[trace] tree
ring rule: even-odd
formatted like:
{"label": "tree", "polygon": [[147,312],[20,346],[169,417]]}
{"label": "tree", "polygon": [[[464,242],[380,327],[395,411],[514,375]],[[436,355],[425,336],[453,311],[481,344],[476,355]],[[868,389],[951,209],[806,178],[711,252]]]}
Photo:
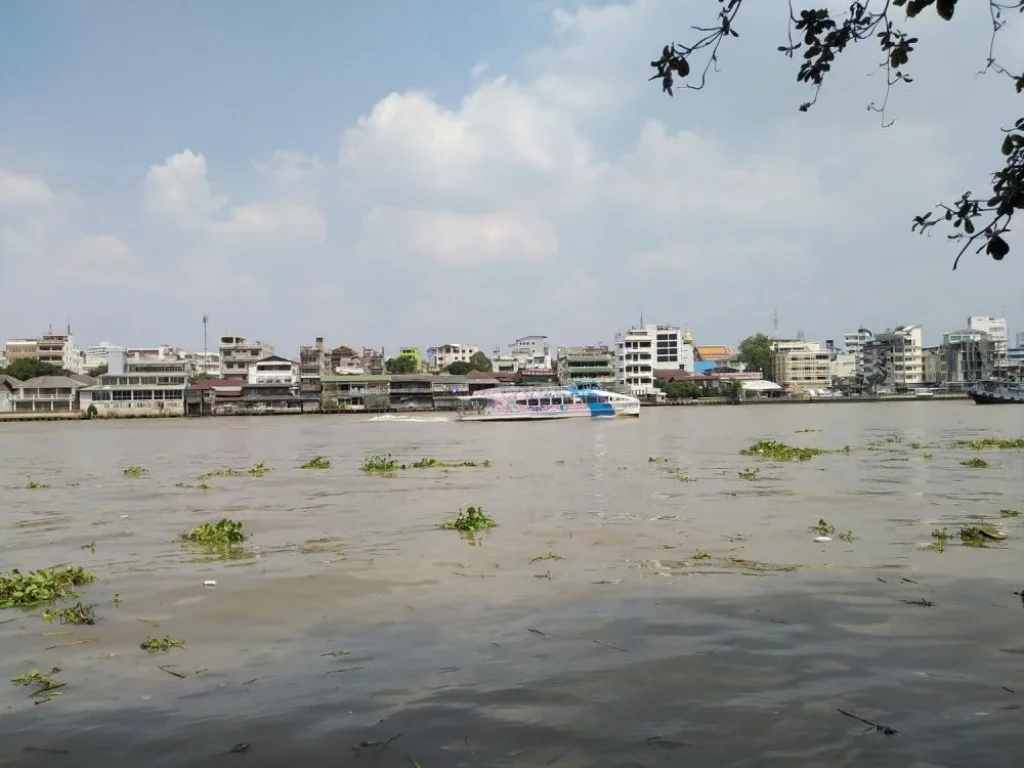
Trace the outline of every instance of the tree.
{"label": "tree", "polygon": [[0,369],[1,372],[20,380],[25,381],[40,376],[57,376],[64,375],[64,371],[55,365],[43,362],[35,358],[22,358],[13,361],[4,369]]}
{"label": "tree", "polygon": [[759,371],[765,379],[772,380],[774,353],[772,341],[763,333],[758,333],[744,339],[740,344],[738,350],[738,358],[747,365],[748,370]]}
{"label": "tree", "polygon": [[[790,2],[790,34],[788,42],[777,49],[790,58],[803,50],[796,79],[811,86],[812,98],[798,107],[804,113],[814,105],[827,74],[832,71],[838,55],[856,43],[875,39],[881,50],[880,68],[886,72],[885,96],[880,105],[870,104],[868,108],[881,114],[884,127],[892,125],[885,112],[892,87],[913,82],[906,67],[919,39],[894,26],[895,8],[904,9],[906,18],[911,21],[931,6],[942,20],[952,21],[958,0],[851,0],[848,10],[834,17],[827,8],[810,8],[795,12]],[[999,262],[1011,251],[1005,238],[1014,216],[1024,211],[1024,116],[1010,128],[1001,128],[1000,150],[1005,159],[1004,167],[992,174],[991,192],[978,197],[967,191],[951,204],[940,203],[935,210],[913,217],[911,230],[926,234],[939,224],[951,228],[948,238],[962,245],[953,264],[954,271],[963,255],[973,244]],[[719,47],[728,39],[739,37],[734,23],[745,0],[720,0],[717,26],[694,27],[701,36],[689,45],[666,44],[659,59],[651,62],[656,72],[650,79],[661,81],[663,90],[671,96],[678,80],[685,88],[700,90],[706,85],[708,74],[719,62]],[[994,52],[997,35],[1006,22],[1003,12],[1017,10],[1024,16],[1024,0],[987,0],[993,29],[984,71],[1007,77],[1017,94],[1024,93],[1024,73],[1014,73],[997,62]],[[699,73],[699,82],[686,82],[693,73]],[[702,65],[697,60],[703,55],[706,59]],[[982,0],[964,0],[975,4]]]}
{"label": "tree", "polygon": [[385,363],[385,367],[389,374],[408,374],[415,373],[417,368],[417,362],[412,356],[400,356],[389,358]]}
{"label": "tree", "polygon": [[663,380],[659,379],[655,381],[655,386],[663,391],[668,399],[695,399],[700,397],[704,394],[698,385],[691,381]]}
{"label": "tree", "polygon": [[492,372],[493,369],[492,362],[488,356],[481,351],[478,351],[471,356],[469,363],[473,370],[484,372]]}
{"label": "tree", "polygon": [[457,361],[448,366],[446,372],[452,375],[465,375],[472,371],[477,370],[470,362]]}
{"label": "tree", "polygon": [[98,366],[92,368],[88,370],[87,375],[93,378],[97,378],[102,375],[106,374],[108,371],[108,364],[105,363]]}

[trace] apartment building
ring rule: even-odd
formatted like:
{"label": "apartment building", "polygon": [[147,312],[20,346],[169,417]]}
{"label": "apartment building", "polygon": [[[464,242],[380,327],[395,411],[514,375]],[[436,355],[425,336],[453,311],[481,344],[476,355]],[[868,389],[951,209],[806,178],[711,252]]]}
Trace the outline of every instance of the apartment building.
{"label": "apartment building", "polygon": [[1004,360],[1007,354],[1009,337],[1006,318],[985,316],[969,316],[967,320],[967,329],[980,332],[986,334],[991,343],[995,359]]}
{"label": "apartment building", "polygon": [[529,335],[517,339],[508,347],[508,355],[516,359],[519,369],[544,369],[553,370],[551,348],[547,336],[541,335]]}
{"label": "apartment building", "polygon": [[221,336],[219,345],[220,365],[220,374],[222,378],[247,378],[249,366],[260,360],[275,355],[275,350],[271,344],[258,340],[250,341],[241,336]]}
{"label": "apartment building", "polygon": [[695,369],[695,357],[693,340],[689,332],[672,325],[645,324],[632,327],[628,331],[616,334],[615,341],[616,367],[615,382],[619,389],[641,396],[656,394],[657,390],[654,385],[654,371],[684,371],[693,373]]}
{"label": "apartment building", "polygon": [[330,356],[325,346],[324,337],[316,337],[314,345],[300,345],[299,355],[300,375],[303,379],[320,378],[331,371],[330,362]]}
{"label": "apartment building", "polygon": [[19,359],[38,359],[38,340],[34,339],[18,339],[16,340],[9,340],[5,343],[4,356],[8,365]]}
{"label": "apartment building", "polygon": [[556,371],[559,383],[566,385],[575,381],[596,380],[607,388],[615,385],[615,354],[607,347],[603,345],[559,347],[556,353]]}
{"label": "apartment building", "polygon": [[457,362],[469,363],[471,358],[479,351],[479,347],[459,344],[445,344],[427,349],[427,363],[430,368],[439,371],[443,371],[451,365]]}
{"label": "apartment building", "polygon": [[102,341],[98,344],[89,346],[85,350],[84,369],[88,371],[108,364],[108,354],[111,352],[126,352],[127,348],[123,346],[112,344],[106,341]]}
{"label": "apartment building", "polygon": [[863,382],[868,386],[877,389],[891,389],[898,391],[921,387],[924,383],[923,334],[921,325],[901,325],[893,329],[877,334],[863,346],[861,353],[862,357]]}
{"label": "apartment building", "polygon": [[282,357],[274,355],[262,359],[249,366],[247,373],[247,384],[267,384],[284,385],[294,388],[298,388],[300,381],[300,364]]}
{"label": "apartment building", "polygon": [[[986,327],[988,323],[982,322],[966,329],[961,329],[944,334],[941,349],[940,382],[954,389],[965,388],[978,381],[991,376],[998,360],[1005,359],[1006,342],[1005,323],[997,331],[1002,333],[1002,338],[997,341],[987,331],[978,330],[977,326]],[[998,350],[1003,350],[1003,358],[998,358]],[[993,318],[982,318],[984,322]]]}
{"label": "apartment building", "polygon": [[775,382],[797,393],[802,393],[808,390],[829,388],[832,383],[832,356],[829,350],[822,348],[820,343],[801,340],[775,340],[773,344],[772,377]]}
{"label": "apartment building", "polygon": [[53,365],[71,373],[82,374],[84,367],[84,356],[75,344],[69,328],[67,333],[57,333],[49,332],[40,336],[37,342],[37,357],[41,362]]}

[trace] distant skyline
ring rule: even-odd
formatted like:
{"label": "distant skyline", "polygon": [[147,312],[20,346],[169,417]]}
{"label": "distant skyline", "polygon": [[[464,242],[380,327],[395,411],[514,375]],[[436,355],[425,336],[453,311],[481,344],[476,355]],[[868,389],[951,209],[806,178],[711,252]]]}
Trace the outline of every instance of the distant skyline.
{"label": "distant skyline", "polygon": [[[908,24],[920,38],[911,85],[892,92],[889,130],[864,106],[882,96],[873,51],[849,51],[810,114],[795,110],[809,93],[795,81],[796,64],[774,50],[785,38],[785,4],[750,4],[707,89],[666,98],[649,78],[649,63],[663,44],[714,18],[718,2],[500,0],[368,3],[181,0],[173,5],[106,0],[101,14],[90,4],[41,0],[0,5],[0,338],[28,337],[71,323],[78,342],[202,347],[202,314],[209,313],[211,342],[224,333],[264,339],[287,354],[314,339],[395,350],[399,345],[476,344],[487,352],[520,336],[544,332],[556,345],[604,342],[638,320],[688,326],[699,343],[732,345],[758,330],[771,334],[777,309],[780,335],[840,340],[845,332],[919,322],[931,344],[975,314],[1006,315],[1014,338],[1024,282],[1024,235],[1012,233],[1013,253],[1002,263],[969,254],[953,273],[954,245],[909,232],[910,217],[967,189],[979,190],[1000,161],[998,127],[1019,117],[1019,103],[1003,80],[976,75],[987,55],[990,24],[985,4],[959,4],[952,25],[926,15]],[[1014,14],[999,44],[1008,66],[1024,67],[1024,19]]]}

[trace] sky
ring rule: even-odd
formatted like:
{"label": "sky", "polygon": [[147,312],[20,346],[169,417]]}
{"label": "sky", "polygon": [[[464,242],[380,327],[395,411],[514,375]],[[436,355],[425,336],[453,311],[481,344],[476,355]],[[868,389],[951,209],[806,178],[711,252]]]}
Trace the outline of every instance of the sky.
{"label": "sky", "polygon": [[[618,3],[563,0],[399,0],[341,3],[330,0],[180,0],[176,3],[20,1],[0,4],[0,338],[30,337],[71,324],[78,344],[174,345],[203,348],[202,314],[208,314],[210,339],[230,333],[268,341],[286,355],[321,335],[328,343],[386,348],[464,343],[490,350],[527,334],[547,334],[554,345],[612,342],[614,333],[640,321],[686,325],[700,344],[733,344],[756,331],[789,336],[839,340],[845,332],[919,322],[929,344],[975,315],[1007,315],[1011,332],[1024,329],[1024,225],[1009,238],[1016,249],[1001,263],[970,254],[951,272],[956,247],[940,233],[928,238],[910,232],[910,218],[968,189],[981,190],[1001,161],[999,129],[1021,116],[1024,99],[999,77],[977,75],[987,56],[990,28],[986,3],[959,3],[953,24],[939,21],[931,10],[907,24],[921,40],[912,63],[913,84],[893,90],[889,129],[865,106],[885,96],[876,53],[864,44],[844,55],[812,111],[796,110],[811,94],[795,80],[797,64],[775,50],[787,41],[784,3],[747,3],[707,88],[667,97],[650,81],[650,62],[670,39],[689,40],[691,25],[712,22],[719,6],[714,0],[622,0]],[[1024,17],[1015,14],[997,49],[1011,67],[1024,68]]]}

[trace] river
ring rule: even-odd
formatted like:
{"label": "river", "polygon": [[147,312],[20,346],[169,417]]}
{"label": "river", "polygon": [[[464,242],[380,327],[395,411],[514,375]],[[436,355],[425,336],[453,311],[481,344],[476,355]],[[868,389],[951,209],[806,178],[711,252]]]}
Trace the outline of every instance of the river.
{"label": "river", "polygon": [[[23,423],[0,425],[0,571],[80,564],[98,577],[78,598],[96,606],[94,626],[47,624],[39,610],[0,610],[0,766],[346,766],[625,768],[629,766],[1016,766],[1024,696],[1024,576],[1021,570],[1024,519],[999,510],[1024,509],[1024,451],[957,447],[954,440],[1024,435],[1024,409],[978,407],[961,401],[829,405],[648,409],[639,420],[458,425],[433,414],[421,418],[324,416],[123,422]],[[188,550],[175,539],[186,529],[225,517],[240,521],[251,538],[228,561]],[[738,454],[760,437],[840,451],[781,464]],[[479,466],[399,470],[393,476],[365,475],[359,467],[369,455],[390,453],[403,464],[427,457]],[[437,526],[469,505],[483,506],[499,527],[469,539]],[[5,680],[56,666],[62,695],[47,700]],[[992,523],[1009,537],[981,548],[961,545],[959,527],[980,520]],[[261,461],[273,468],[263,476],[196,478],[219,467],[247,468]],[[166,653],[146,653],[139,643],[167,636],[185,644]],[[943,526],[951,533],[944,551],[923,548]],[[808,529],[821,520],[836,527],[826,543]],[[316,454],[332,461],[325,471],[298,468]],[[147,469],[141,478],[122,474],[132,464]],[[987,468],[960,464],[981,457]]]}

